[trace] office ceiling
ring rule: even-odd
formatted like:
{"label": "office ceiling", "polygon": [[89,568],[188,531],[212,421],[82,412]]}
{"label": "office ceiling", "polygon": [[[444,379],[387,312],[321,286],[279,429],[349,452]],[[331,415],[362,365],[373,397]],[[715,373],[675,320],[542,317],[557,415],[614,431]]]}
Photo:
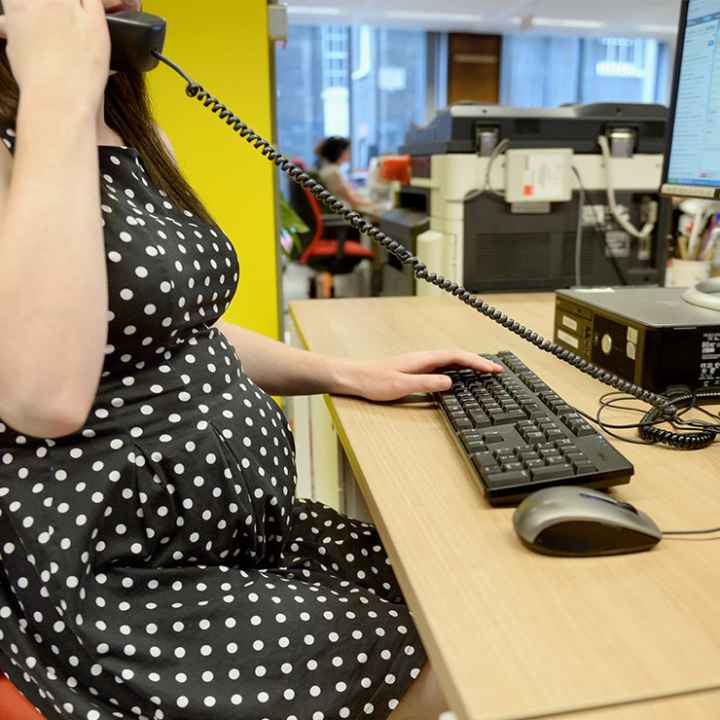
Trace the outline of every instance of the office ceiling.
{"label": "office ceiling", "polygon": [[675,36],[680,4],[680,0],[643,0],[636,2],[625,0],[601,0],[594,2],[575,0],[445,0],[441,3],[436,0],[278,0],[288,5],[294,22],[360,22],[437,30],[448,30],[470,32],[495,32],[524,31],[536,33],[563,33],[589,35],[619,35],[648,36],[669,39]]}

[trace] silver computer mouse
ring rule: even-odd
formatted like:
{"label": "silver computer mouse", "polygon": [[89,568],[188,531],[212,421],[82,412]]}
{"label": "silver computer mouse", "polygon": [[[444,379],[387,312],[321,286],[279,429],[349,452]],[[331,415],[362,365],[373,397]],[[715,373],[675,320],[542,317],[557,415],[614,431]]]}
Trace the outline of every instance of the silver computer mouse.
{"label": "silver computer mouse", "polygon": [[515,530],[524,544],[531,549],[544,554],[570,556],[587,556],[621,554],[651,549],[662,539],[662,532],[651,518],[628,503],[617,500],[602,492],[583,487],[561,486],[538,491],[530,495],[518,506],[513,519]]}

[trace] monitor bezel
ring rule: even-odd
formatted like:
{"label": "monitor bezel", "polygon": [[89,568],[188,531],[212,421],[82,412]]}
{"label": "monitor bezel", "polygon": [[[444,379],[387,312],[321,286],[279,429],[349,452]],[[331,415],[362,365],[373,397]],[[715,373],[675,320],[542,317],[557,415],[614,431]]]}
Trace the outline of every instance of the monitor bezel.
{"label": "monitor bezel", "polygon": [[669,169],[673,142],[674,130],[681,71],[684,54],[690,0],[681,0],[680,16],[673,75],[673,80],[669,120],[666,142],[666,150],[663,165],[661,192],[662,196],[676,196],[691,197],[720,200],[720,187],[670,184],[668,180]]}

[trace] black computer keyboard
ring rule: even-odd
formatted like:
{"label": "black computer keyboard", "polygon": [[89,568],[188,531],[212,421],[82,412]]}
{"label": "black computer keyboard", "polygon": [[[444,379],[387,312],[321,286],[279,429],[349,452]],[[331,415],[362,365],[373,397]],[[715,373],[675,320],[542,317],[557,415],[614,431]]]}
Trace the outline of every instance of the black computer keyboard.
{"label": "black computer keyboard", "polygon": [[488,500],[493,505],[517,502],[534,491],[553,486],[571,484],[599,488],[628,483],[634,471],[632,464],[624,457],[579,414],[511,352],[500,352],[497,356],[483,355],[506,368],[502,374],[482,374],[470,369],[442,371],[453,379],[452,390],[436,395],[449,429],[484,488]]}

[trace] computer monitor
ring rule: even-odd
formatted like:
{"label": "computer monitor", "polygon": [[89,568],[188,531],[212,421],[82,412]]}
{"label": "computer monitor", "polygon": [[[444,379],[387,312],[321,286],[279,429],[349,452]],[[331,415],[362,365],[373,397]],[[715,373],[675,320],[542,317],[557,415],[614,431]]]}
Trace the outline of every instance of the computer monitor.
{"label": "computer monitor", "polygon": [[720,0],[683,0],[682,4],[673,84],[668,143],[664,167],[662,191],[664,195],[720,199]]}

